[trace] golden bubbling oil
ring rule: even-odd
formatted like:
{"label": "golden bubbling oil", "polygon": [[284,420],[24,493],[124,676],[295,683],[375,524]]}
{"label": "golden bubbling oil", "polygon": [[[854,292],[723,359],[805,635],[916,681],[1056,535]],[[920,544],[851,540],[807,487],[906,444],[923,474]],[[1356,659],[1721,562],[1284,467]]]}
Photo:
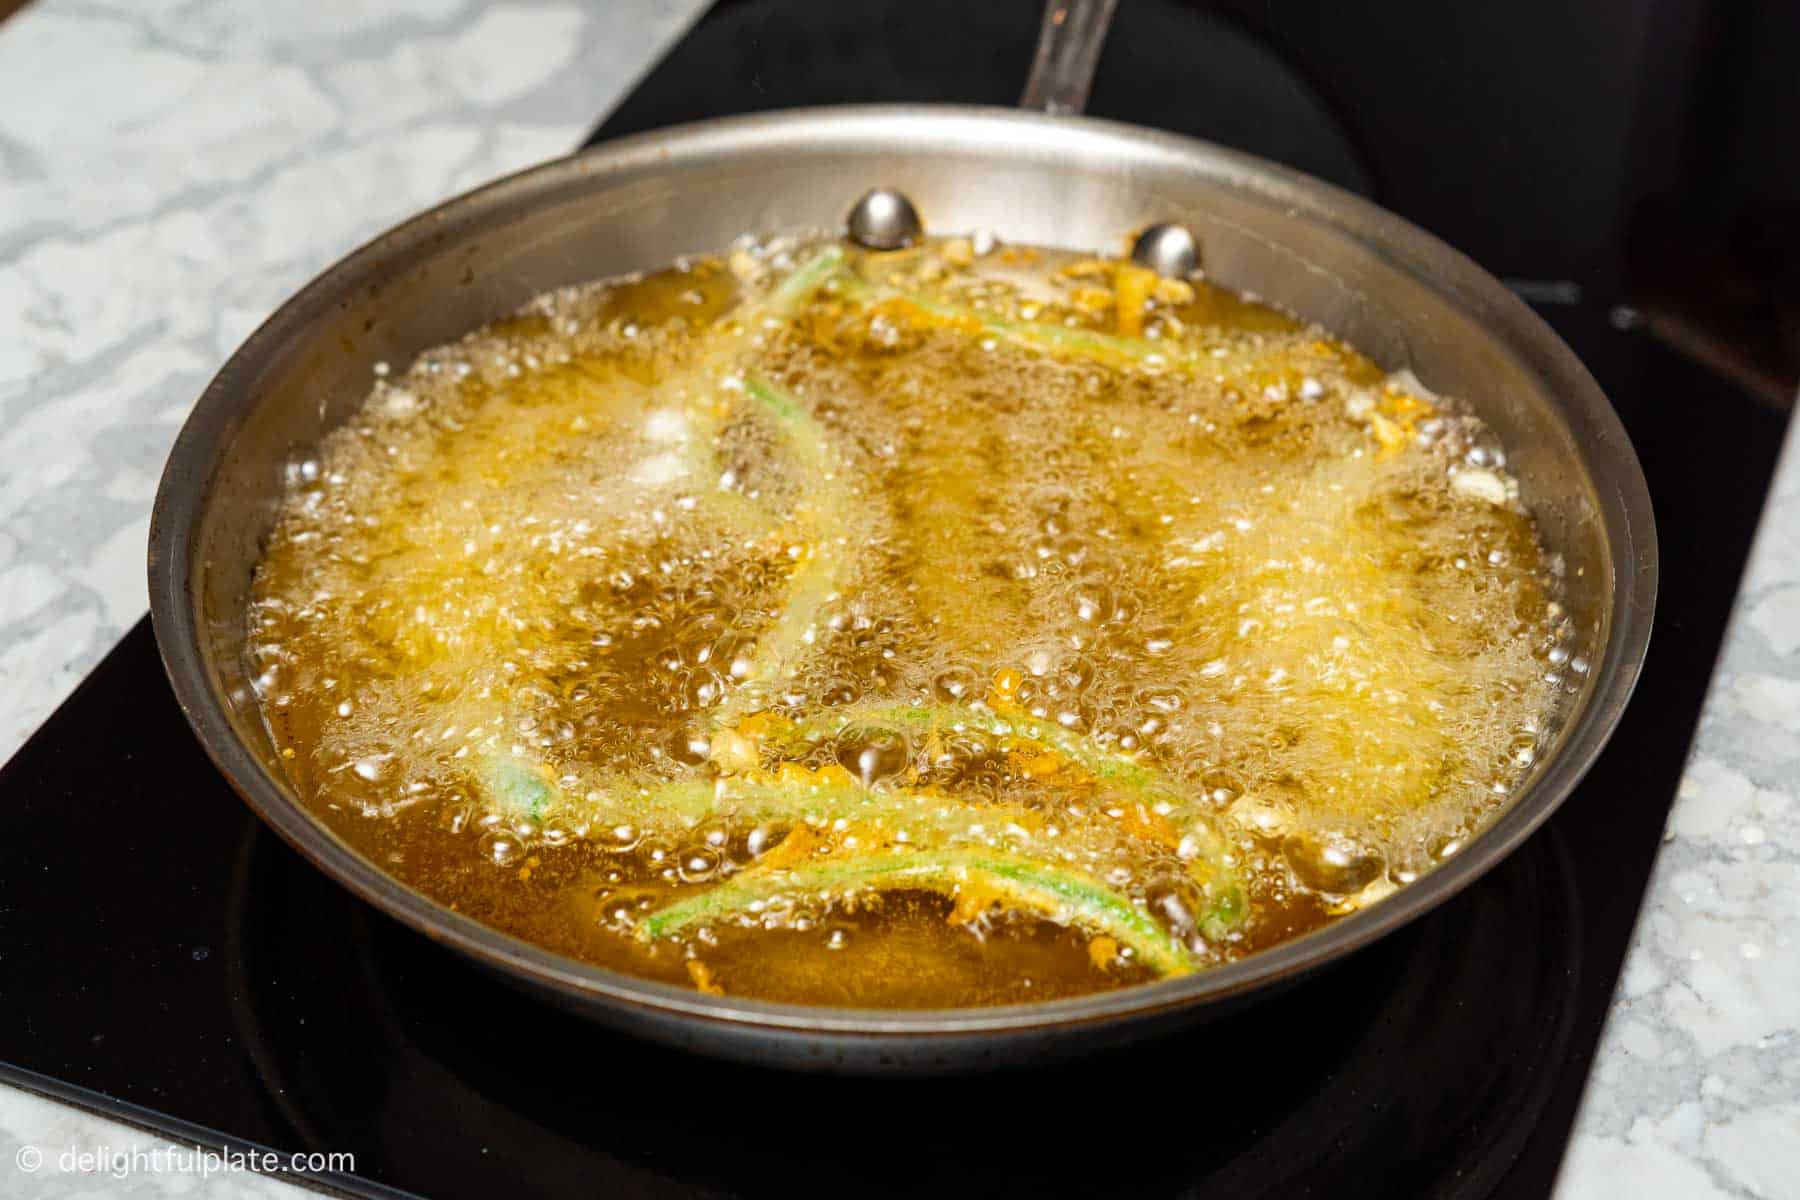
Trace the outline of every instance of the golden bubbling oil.
{"label": "golden bubbling oil", "polygon": [[[1544,743],[1570,635],[1555,574],[1490,436],[1468,412],[1301,322],[1207,284],[1160,283],[1116,262],[955,239],[896,254],[864,255],[778,320],[765,301],[813,247],[782,240],[556,294],[376,381],[358,414],[294,469],[255,581],[249,651],[268,725],[300,795],[327,823],[400,879],[467,914],[572,957],[709,990],[808,1003],[916,1007],[1014,1002],[1124,986],[1154,972],[1092,929],[928,890],[777,895],[659,941],[643,937],[645,916],[746,873],[890,848],[998,850],[1097,879],[1174,938],[1196,967],[1237,959],[1378,900],[1451,854],[1505,801]],[[1134,807],[1052,753],[980,727],[845,730],[770,757],[757,731],[881,707],[1015,713],[1168,789]],[[1197,843],[1243,887],[1244,913],[1229,929],[1203,923]],[[767,788],[811,789],[823,798],[801,817],[706,800],[753,774]],[[495,762],[526,774],[530,808],[496,793]],[[767,380],[799,413],[747,403],[745,381]],[[663,812],[655,798],[685,786],[698,805]]]}

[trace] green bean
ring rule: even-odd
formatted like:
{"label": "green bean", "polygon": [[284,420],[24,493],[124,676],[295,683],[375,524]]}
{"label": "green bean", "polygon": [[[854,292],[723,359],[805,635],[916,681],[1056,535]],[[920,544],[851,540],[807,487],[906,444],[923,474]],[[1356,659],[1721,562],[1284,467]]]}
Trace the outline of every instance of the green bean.
{"label": "green bean", "polygon": [[[835,589],[841,558],[829,535],[829,520],[845,500],[845,490],[831,469],[831,454],[825,432],[804,406],[759,375],[749,374],[743,380],[743,392],[772,419],[784,436],[804,482],[801,502],[813,527],[806,557],[789,581],[789,593],[774,626],[759,640],[746,677],[717,713],[718,719],[728,723],[781,675],[791,669],[805,645],[818,612]],[[749,302],[740,312],[735,334],[717,342],[700,360],[708,369],[736,369],[742,365],[742,340],[766,319],[786,319],[806,303],[819,288],[843,267],[843,247],[829,244],[802,263],[762,299]],[[718,506],[734,525],[743,525],[761,506],[723,503]],[[708,436],[716,432],[709,419],[696,421]]]}
{"label": "green bean", "polygon": [[1059,353],[1110,364],[1122,361],[1155,368],[1166,367],[1256,391],[1265,384],[1258,374],[1285,370],[1288,345],[1280,340],[1268,346],[1227,345],[1208,348],[1179,340],[1128,336],[1051,322],[1009,318],[979,309],[868,281],[846,268],[836,276],[843,296],[861,303],[890,301],[906,304],[942,323],[974,329],[1001,342],[1039,353]]}
{"label": "green bean", "polygon": [[506,755],[485,761],[480,779],[490,799],[508,812],[537,822],[554,815],[583,818],[602,825],[630,824],[652,833],[679,834],[714,816],[742,825],[764,824],[828,826],[840,822],[877,827],[912,838],[937,842],[1003,833],[1010,827],[1026,835],[1044,822],[1044,814],[1020,804],[971,804],[946,795],[898,788],[874,790],[856,784],[825,781],[794,782],[740,778],[662,782],[604,781],[574,798],[549,779],[548,771]]}
{"label": "green bean", "polygon": [[843,248],[834,244],[825,246],[799,265],[770,291],[747,300],[725,315],[730,319],[715,325],[688,369],[712,384],[742,368],[745,344],[769,320],[787,320],[808,302],[819,288],[843,270],[845,256]]}
{"label": "green bean", "polygon": [[926,853],[911,851],[869,853],[761,872],[752,868],[715,887],[669,905],[643,918],[638,935],[646,941],[672,936],[705,921],[742,914],[758,903],[789,892],[848,895],[858,890],[926,890],[954,898],[972,888],[993,895],[1011,907],[1036,912],[1058,922],[1113,938],[1145,966],[1163,976],[1184,975],[1195,967],[1191,956],[1172,936],[1127,899],[1086,873],[995,851],[970,849]]}
{"label": "green bean", "polygon": [[780,754],[791,755],[796,748],[842,737],[860,730],[897,733],[916,737],[942,730],[969,730],[1042,748],[1080,767],[1111,793],[1169,816],[1181,835],[1194,838],[1213,872],[1221,877],[1229,876],[1218,834],[1205,814],[1196,811],[1185,786],[1162,770],[1135,757],[1094,743],[1091,739],[1033,715],[985,707],[871,702],[843,706],[781,721],[764,736]]}
{"label": "green bean", "polygon": [[1141,363],[1178,365],[1188,362],[1190,357],[1186,347],[1159,340],[1120,336],[1084,328],[1045,322],[1006,319],[975,309],[949,305],[913,294],[901,294],[897,297],[939,319],[976,324],[985,332],[1007,343],[1035,350],[1067,351],[1090,357],[1112,355]]}
{"label": "green bean", "polygon": [[644,785],[621,779],[607,780],[572,798],[544,765],[509,754],[485,755],[476,768],[477,783],[490,804],[510,816],[540,822],[552,816],[578,816],[604,824],[643,824],[668,832],[695,825],[712,811],[711,786],[703,783],[659,784]]}
{"label": "green bean", "polygon": [[774,625],[759,638],[746,673],[735,690],[714,714],[715,724],[730,725],[776,681],[792,671],[806,650],[820,611],[837,588],[843,565],[843,546],[835,528],[837,515],[850,503],[849,493],[834,465],[826,431],[799,401],[754,373],[744,380],[744,392],[766,412],[780,429],[803,480],[799,511],[809,535],[805,556],[788,581],[788,594]]}
{"label": "green bean", "polygon": [[999,340],[1028,349],[1040,351],[1065,351],[1088,357],[1115,356],[1147,365],[1198,366],[1201,361],[1189,347],[1176,342],[1111,334],[1086,328],[1044,322],[1005,318],[979,309],[952,304],[920,294],[871,283],[847,272],[842,276],[844,292],[851,298],[866,301],[900,301],[940,321],[973,326]]}
{"label": "green bean", "polygon": [[833,244],[825,247],[797,267],[769,294],[767,306],[771,316],[786,317],[806,303],[821,286],[839,271],[845,260],[843,247]]}
{"label": "green bean", "polygon": [[751,374],[744,379],[745,391],[765,411],[772,416],[788,441],[790,453],[800,460],[810,492],[817,496],[825,495],[833,481],[827,477],[831,463],[831,453],[826,433],[809,411],[796,399],[759,375]]}
{"label": "green bean", "polygon": [[[1030,840],[1047,815],[1023,805],[998,803],[970,804],[950,796],[904,789],[873,790],[851,783],[739,779],[638,783],[616,779],[589,790],[578,800],[570,799],[542,767],[505,755],[484,760],[480,774],[490,796],[515,813],[537,822],[554,815],[577,815],[604,825],[632,825],[642,832],[678,836],[714,816],[743,824],[830,826],[839,822],[870,826],[932,847],[918,856],[952,864],[972,854],[1032,866],[1030,859],[986,846],[958,847],[956,841],[1007,834]],[[1210,938],[1219,938],[1242,921],[1245,910],[1244,892],[1232,873],[1220,867],[1204,884],[1210,905],[1198,915],[1200,928]],[[1049,876],[1085,879],[1056,867],[1042,866]]]}
{"label": "green bean", "polygon": [[700,784],[639,786],[627,780],[608,780],[587,790],[580,798],[571,797],[543,764],[522,759],[512,753],[485,756],[477,766],[477,781],[490,804],[509,815],[538,822],[553,816],[579,816],[605,824],[641,823],[647,819],[656,827],[680,828],[696,824],[711,811],[709,789]]}
{"label": "green bean", "polygon": [[780,722],[765,735],[778,753],[791,754],[795,749],[865,730],[918,737],[939,730],[974,730],[999,739],[1012,739],[1043,748],[1079,766],[1112,794],[1165,817],[1181,841],[1180,852],[1190,859],[1188,872],[1206,887],[1215,902],[1201,925],[1213,937],[1237,925],[1243,917],[1244,892],[1210,815],[1196,808],[1181,783],[1149,763],[1093,743],[1090,739],[1030,715],[988,708],[874,702],[844,706]]}
{"label": "green bean", "polygon": [[1271,355],[1255,350],[1202,347],[1178,340],[1114,334],[1081,326],[1005,317],[985,310],[867,280],[839,253],[829,265],[821,262],[806,276],[811,289],[834,281],[845,298],[858,303],[900,302],[942,323],[971,327],[997,340],[1035,352],[1064,353],[1105,362],[1110,359],[1229,378],[1249,371],[1282,367],[1279,349]]}
{"label": "green bean", "polygon": [[776,741],[811,743],[838,737],[858,729],[892,731],[916,735],[943,729],[970,729],[998,738],[1011,738],[1046,749],[1076,764],[1100,781],[1116,784],[1139,799],[1179,801],[1184,794],[1180,784],[1165,773],[1129,755],[1100,746],[1088,738],[1030,714],[976,707],[869,702],[836,707],[790,720],[775,730]]}
{"label": "green bean", "polygon": [[509,755],[489,757],[480,764],[479,773],[482,785],[491,797],[498,799],[505,808],[536,821],[544,817],[557,793],[557,789],[544,772]]}
{"label": "green bean", "polygon": [[[705,475],[712,466],[712,449],[721,427],[712,412],[712,389],[742,366],[744,338],[765,319],[785,319],[806,303],[818,288],[844,265],[844,250],[838,245],[827,246],[801,264],[772,291],[743,305],[733,333],[714,333],[688,368],[665,382],[664,387],[677,392],[690,392],[696,380],[701,384],[698,395],[688,394],[684,406],[690,427],[683,439],[692,471]],[[763,529],[772,523],[773,515],[761,504],[737,492],[708,489],[698,498],[700,505],[733,529]]]}

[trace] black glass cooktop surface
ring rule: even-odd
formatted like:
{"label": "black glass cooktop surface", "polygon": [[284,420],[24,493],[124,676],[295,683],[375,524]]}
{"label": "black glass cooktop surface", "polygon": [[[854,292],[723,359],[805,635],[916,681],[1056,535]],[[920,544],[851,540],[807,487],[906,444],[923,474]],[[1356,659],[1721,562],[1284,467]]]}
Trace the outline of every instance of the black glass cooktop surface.
{"label": "black glass cooktop surface", "polygon": [[[170,696],[146,620],[133,631],[0,774],[0,1076],[199,1146],[350,1153],[355,1169],[312,1175],[312,1184],[356,1195],[921,1195],[1544,1196],[1552,1185],[1787,418],[1580,302],[1545,311],[1618,403],[1651,482],[1665,557],[1657,637],[1625,722],[1588,781],[1538,836],[1466,894],[1358,956],[1245,1012],[1142,1047],[1065,1065],[960,1079],[867,1081],[788,1075],[697,1059],[604,1033],[538,1003],[350,898],[263,830],[206,761]],[[597,138],[720,112],[842,99],[1010,99],[1028,60],[1035,5],[741,3],[717,8],[611,117]],[[1382,195],[1381,177],[1305,79],[1244,36],[1199,38],[1220,88],[1274,116],[1194,129]],[[1136,0],[1125,8],[1094,95],[1099,114],[1168,125],[1142,69],[1169,40],[1204,33],[1191,9]],[[956,40],[929,33],[958,13],[967,17]]]}

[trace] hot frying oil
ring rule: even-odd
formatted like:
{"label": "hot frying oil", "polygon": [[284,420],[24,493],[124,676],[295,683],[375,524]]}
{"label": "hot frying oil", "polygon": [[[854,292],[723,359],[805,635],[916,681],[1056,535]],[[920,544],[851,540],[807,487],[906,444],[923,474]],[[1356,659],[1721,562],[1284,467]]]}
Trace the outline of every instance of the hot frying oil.
{"label": "hot frying oil", "polygon": [[914,1007],[1012,1002],[1094,991],[1239,958],[1381,899],[1457,849],[1516,788],[1547,736],[1556,664],[1570,656],[1555,572],[1491,437],[1467,411],[1306,325],[1205,283],[1168,283],[1116,262],[954,240],[885,256],[782,241],[557,294],[377,381],[359,414],[298,465],[254,583],[250,652],[267,721],[298,793],[336,830],[400,879],[467,914],[572,957],[710,991],[822,1004]]}

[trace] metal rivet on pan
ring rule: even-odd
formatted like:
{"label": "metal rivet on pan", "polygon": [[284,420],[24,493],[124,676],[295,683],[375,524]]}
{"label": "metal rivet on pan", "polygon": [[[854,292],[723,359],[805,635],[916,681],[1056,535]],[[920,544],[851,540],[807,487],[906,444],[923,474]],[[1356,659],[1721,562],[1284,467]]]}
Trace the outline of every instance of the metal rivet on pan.
{"label": "metal rivet on pan", "polygon": [[876,250],[892,250],[907,247],[923,235],[923,223],[911,201],[901,192],[888,188],[877,188],[866,193],[850,210],[846,222],[850,239],[861,246]]}
{"label": "metal rivet on pan", "polygon": [[1180,224],[1164,222],[1151,225],[1141,232],[1132,246],[1131,255],[1132,260],[1164,277],[1182,279],[1193,275],[1200,267],[1200,248],[1198,240],[1188,228]]}

